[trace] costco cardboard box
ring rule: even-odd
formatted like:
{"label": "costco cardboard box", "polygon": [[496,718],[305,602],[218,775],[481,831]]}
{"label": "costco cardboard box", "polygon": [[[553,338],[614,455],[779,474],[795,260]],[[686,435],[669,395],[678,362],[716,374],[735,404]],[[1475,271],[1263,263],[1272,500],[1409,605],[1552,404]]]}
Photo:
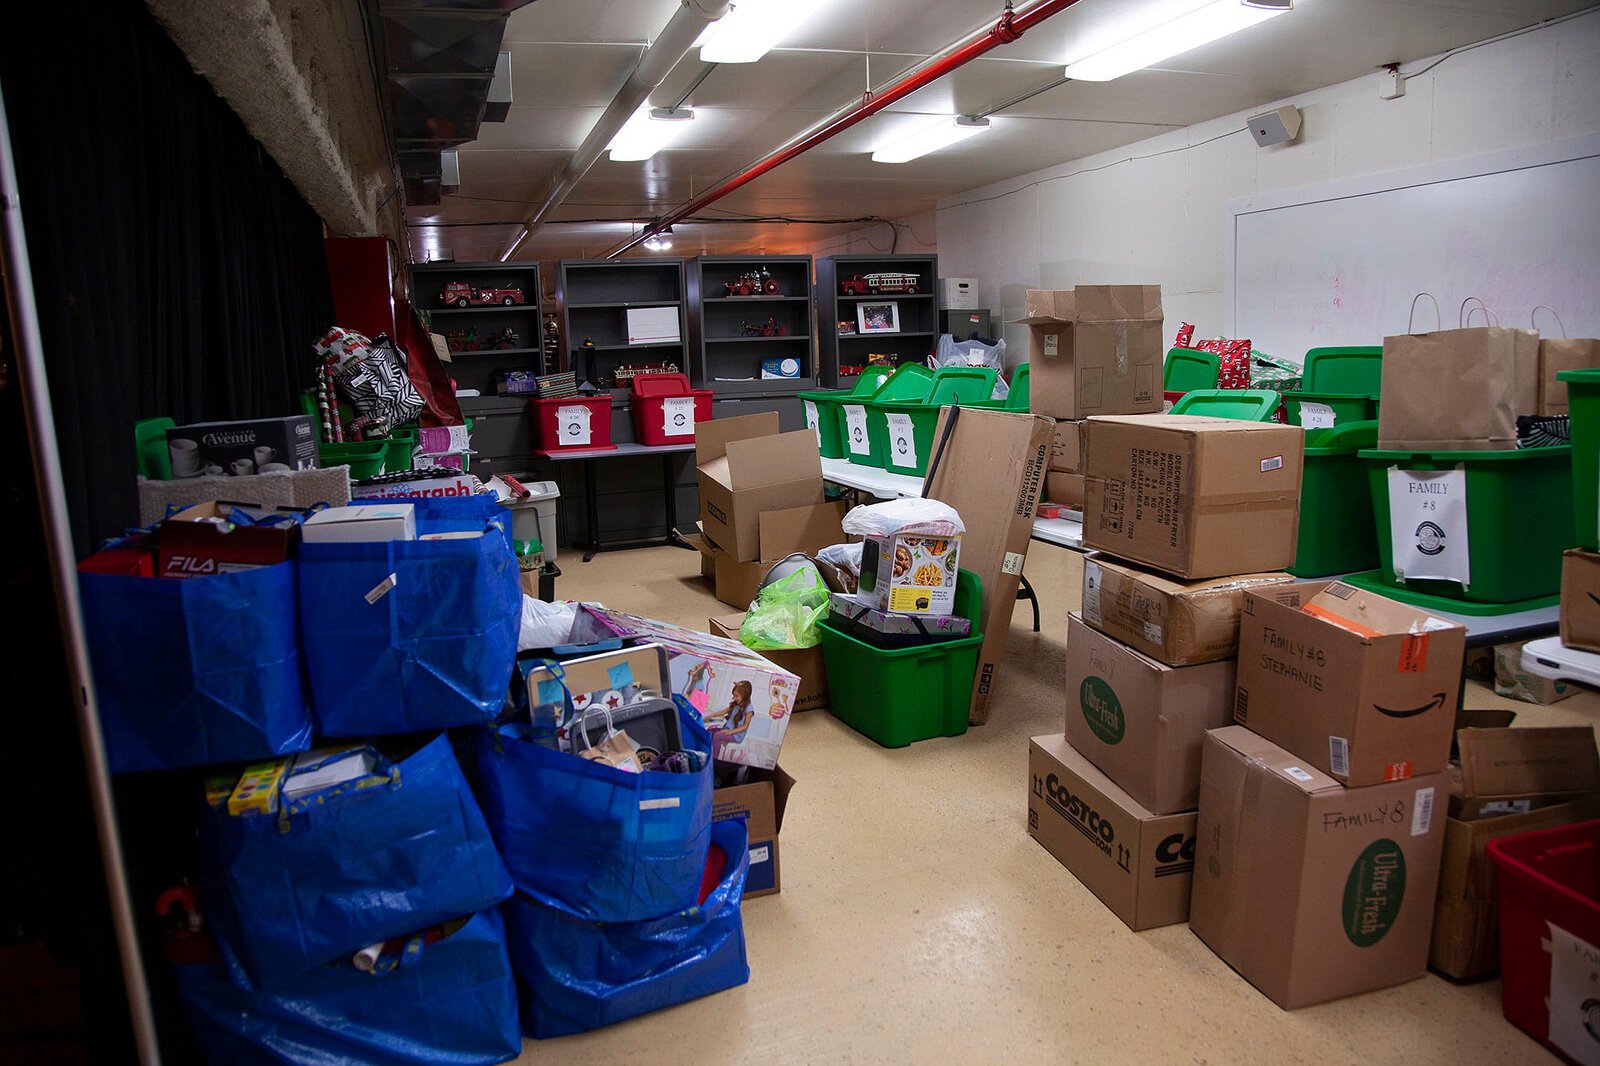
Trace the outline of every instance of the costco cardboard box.
{"label": "costco cardboard box", "polygon": [[1084,545],[1192,580],[1286,569],[1294,563],[1297,543],[1304,435],[1300,427],[1191,416],[1146,415],[1094,418],[1089,421],[1084,530]]}
{"label": "costco cardboard box", "polygon": [[946,406],[941,413],[935,440],[944,434],[947,421],[955,419],[945,450],[932,474],[927,496],[955,507],[966,527],[961,540],[961,567],[972,572],[981,581],[983,601],[982,630],[985,638],[980,650],[969,720],[976,725],[988,721],[992,690],[1008,638],[1020,575],[1030,542],[1036,508],[1043,485],[1053,425],[1049,418],[994,410]]}
{"label": "costco cardboard box", "polygon": [[1272,592],[1282,601],[1298,607],[1301,593],[1290,574],[1277,572],[1185,582],[1134,568],[1097,553],[1085,557],[1082,619],[1096,629],[1165,664],[1181,667],[1236,657],[1244,590],[1263,590],[1270,586],[1289,586]]}
{"label": "costco cardboard box", "polygon": [[1086,626],[1080,616],[1071,614],[1068,623],[1066,740],[1144,807],[1158,815],[1194,809],[1198,798],[1201,742],[1207,730],[1227,725],[1231,719],[1236,664],[1231,660],[1174,669]]}
{"label": "costco cardboard box", "polygon": [[[793,708],[795,712],[824,708],[828,705],[828,682],[820,644],[810,648],[796,649],[764,649],[756,652],[786,671],[799,677],[800,681]],[[746,613],[738,613],[709,618],[708,630],[715,635],[737,641]]]}
{"label": "costco cardboard box", "polygon": [[823,486],[815,433],[807,429],[781,434],[776,411],[699,423],[696,428],[696,455],[704,534],[734,560],[744,562],[776,557],[760,540],[760,517],[763,512],[823,503]]}
{"label": "costco cardboard box", "polygon": [[1448,763],[1464,655],[1465,629],[1415,608],[1336,582],[1312,582],[1299,586],[1307,597],[1300,608],[1279,603],[1269,592],[1245,592],[1240,634],[1238,686],[1234,720],[1353,787],[1444,771]]}
{"label": "costco cardboard box", "polygon": [[1061,420],[1056,423],[1048,466],[1051,471],[1066,473],[1081,473],[1083,462],[1087,420]]}
{"label": "costco cardboard box", "polygon": [[710,567],[717,599],[741,611],[748,610],[771,566],[796,551],[812,556],[823,548],[846,540],[840,525],[846,508],[842,502],[766,511],[760,514],[757,520],[760,541],[766,549],[762,558],[754,561],[741,562],[725,551],[707,535],[702,536],[702,574]]}
{"label": "costco cardboard box", "polygon": [[1443,804],[1450,784],[1444,774],[1350,790],[1306,762],[1243,727],[1231,726],[1208,733],[1204,746],[1190,923],[1194,933],[1244,978],[1280,1006],[1291,1009],[1391,986],[1422,975],[1426,967],[1445,825]]}
{"label": "costco cardboard box", "polygon": [[1163,395],[1161,385],[1164,347],[1159,286],[1078,286],[1071,290],[1027,290],[1024,323],[1030,327],[1030,411],[1060,419],[1078,419],[1097,414],[1153,412],[1161,410]]}
{"label": "costco cardboard box", "polygon": [[1560,603],[1560,636],[1563,644],[1583,650],[1600,651],[1600,554],[1573,548],[1564,554]]}
{"label": "costco cardboard box", "polygon": [[779,836],[789,794],[795,781],[778,765],[770,770],[751,769],[749,783],[715,789],[713,795],[713,821],[743,817],[747,821],[749,865],[743,896],[747,898],[776,894],[781,890],[781,873],[779,861]]}
{"label": "costco cardboard box", "polygon": [[1187,918],[1195,850],[1195,812],[1156,815],[1141,806],[1058,735],[1035,736],[1030,742],[1028,821],[1030,835],[1131,928],[1136,931],[1181,922]]}

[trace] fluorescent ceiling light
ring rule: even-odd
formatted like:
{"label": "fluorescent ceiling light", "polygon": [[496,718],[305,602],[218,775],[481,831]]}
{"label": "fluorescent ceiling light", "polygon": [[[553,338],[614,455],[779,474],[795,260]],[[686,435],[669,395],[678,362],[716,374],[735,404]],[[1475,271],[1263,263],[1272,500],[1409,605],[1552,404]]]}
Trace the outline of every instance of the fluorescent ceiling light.
{"label": "fluorescent ceiling light", "polygon": [[902,163],[955,144],[990,128],[988,118],[943,117],[930,124],[923,125],[875,150],[871,157],[873,161],[883,163]]}
{"label": "fluorescent ceiling light", "polygon": [[723,16],[707,26],[696,42],[700,47],[700,60],[704,63],[749,63],[757,61],[814,13],[821,4],[815,0],[737,0]]}
{"label": "fluorescent ceiling light", "polygon": [[634,161],[648,159],[668,145],[686,130],[694,112],[688,109],[651,108],[645,104],[634,113],[613,138],[609,145],[609,156],[612,161]]}
{"label": "fluorescent ceiling light", "polygon": [[1188,12],[1066,66],[1065,74],[1068,78],[1085,81],[1109,81],[1245,29],[1292,9],[1292,0],[1211,0]]}
{"label": "fluorescent ceiling light", "polygon": [[659,236],[652,236],[643,241],[643,247],[652,251],[660,251],[669,250],[672,246],[671,242]]}

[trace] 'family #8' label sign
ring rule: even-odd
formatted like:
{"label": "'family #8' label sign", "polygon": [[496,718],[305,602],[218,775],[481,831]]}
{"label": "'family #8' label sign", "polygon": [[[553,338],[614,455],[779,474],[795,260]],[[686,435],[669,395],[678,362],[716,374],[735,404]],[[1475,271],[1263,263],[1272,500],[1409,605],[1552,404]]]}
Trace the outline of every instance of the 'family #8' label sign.
{"label": "'family #8' label sign", "polygon": [[591,413],[588,407],[583,405],[559,406],[557,413],[558,446],[578,446],[591,444]]}
{"label": "'family #8' label sign", "polygon": [[1405,579],[1433,579],[1455,581],[1466,587],[1471,583],[1465,470],[1459,464],[1450,470],[1429,471],[1388,468],[1388,483],[1392,564],[1396,576]]}

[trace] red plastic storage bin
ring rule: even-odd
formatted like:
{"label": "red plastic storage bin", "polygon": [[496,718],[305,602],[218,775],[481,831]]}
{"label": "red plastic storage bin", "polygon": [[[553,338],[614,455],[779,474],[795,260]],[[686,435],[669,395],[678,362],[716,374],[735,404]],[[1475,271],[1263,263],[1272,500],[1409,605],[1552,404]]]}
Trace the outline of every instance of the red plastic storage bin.
{"label": "red plastic storage bin", "polygon": [[1508,1020],[1572,1061],[1595,1061],[1600,1044],[1600,932],[1600,819],[1492,840],[1486,848],[1498,871],[1503,1013]]}
{"label": "red plastic storage bin", "polygon": [[[693,389],[687,376],[682,374],[653,374],[636,376],[632,380],[633,393],[630,402],[636,439],[640,445],[653,446],[693,443],[695,436],[695,423],[712,419],[712,390]],[[689,399],[693,399],[691,419],[685,420],[687,413],[682,404],[668,404],[669,400]]]}
{"label": "red plastic storage bin", "polygon": [[[594,397],[537,398],[530,400],[534,415],[536,448],[541,451],[609,450],[616,448],[611,439],[612,401],[609,395]],[[588,412],[586,418],[571,409],[582,408]]]}

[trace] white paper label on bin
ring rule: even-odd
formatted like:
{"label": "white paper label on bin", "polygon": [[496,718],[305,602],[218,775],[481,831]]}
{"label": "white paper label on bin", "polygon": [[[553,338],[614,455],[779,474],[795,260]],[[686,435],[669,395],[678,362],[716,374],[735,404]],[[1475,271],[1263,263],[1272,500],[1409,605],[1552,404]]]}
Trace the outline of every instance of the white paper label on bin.
{"label": "white paper label on bin", "polygon": [[639,801],[639,809],[642,811],[677,808],[680,806],[680,799],[676,797],[668,797],[643,800]]}
{"label": "white paper label on bin", "polygon": [[673,397],[662,400],[663,432],[664,436],[692,436],[695,431],[695,399],[691,397]]}
{"label": "white paper label on bin", "polygon": [[885,417],[887,422],[891,461],[894,465],[904,467],[913,467],[917,464],[916,445],[912,417],[908,414],[887,413]]}
{"label": "white paper label on bin", "polygon": [[749,849],[749,864],[756,865],[769,861],[771,856],[770,845],[761,845]]}
{"label": "white paper label on bin", "polygon": [[1586,1064],[1600,1063],[1600,1038],[1594,1034],[1600,1029],[1600,1018],[1592,1018],[1600,998],[1600,949],[1550,922],[1545,922],[1549,931],[1550,981],[1548,1036],[1550,1042],[1577,1061]]}
{"label": "white paper label on bin", "polygon": [[866,408],[861,405],[844,405],[849,450],[852,455],[870,455],[870,444],[867,427]]}
{"label": "white paper label on bin", "polygon": [[1336,418],[1332,407],[1326,404],[1308,401],[1302,401],[1300,405],[1301,425],[1303,429],[1322,428],[1329,428],[1335,425]]}
{"label": "white paper label on bin", "polygon": [[1006,552],[1002,560],[1001,572],[1008,575],[1021,575],[1025,558],[1024,553],[1012,552]]}
{"label": "white paper label on bin", "polygon": [[392,573],[387,576],[364,595],[365,601],[370,605],[375,604],[397,586],[397,575]]}
{"label": "white paper label on bin", "polygon": [[1102,571],[1097,562],[1085,561],[1084,568],[1082,611],[1085,620],[1097,627],[1103,624],[1101,609],[1101,595]]}
{"label": "white paper label on bin", "polygon": [[1397,577],[1407,580],[1430,579],[1454,581],[1466,588],[1471,584],[1466,479],[1461,463],[1452,469],[1439,471],[1388,469],[1388,482],[1392,566]]}
{"label": "white paper label on bin", "polygon": [[805,400],[803,405],[807,427],[811,429],[815,435],[820,449],[822,441],[822,435],[820,429],[820,418],[817,406],[813,401]]}
{"label": "white paper label on bin", "polygon": [[557,442],[559,446],[569,446],[586,445],[591,443],[591,413],[589,407],[581,405],[565,405],[558,408],[556,413],[557,423]]}

